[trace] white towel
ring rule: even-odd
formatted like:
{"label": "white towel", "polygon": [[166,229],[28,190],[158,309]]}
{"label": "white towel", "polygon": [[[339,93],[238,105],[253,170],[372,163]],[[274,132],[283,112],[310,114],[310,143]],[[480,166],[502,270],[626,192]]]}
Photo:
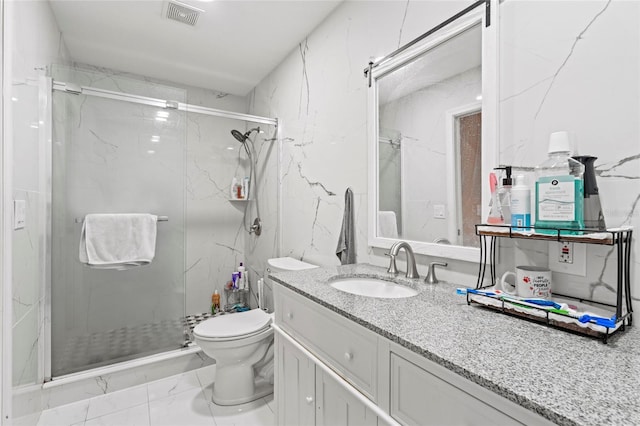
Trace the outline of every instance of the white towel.
{"label": "white towel", "polygon": [[157,230],[157,216],[149,214],[90,214],[85,216],[81,233],[79,252],[79,258],[81,262],[94,268],[123,270],[151,263],[155,255],[155,250]]}
{"label": "white towel", "polygon": [[398,238],[398,231],[396,215],[394,211],[379,211],[378,214],[378,234],[377,232],[378,237],[389,238]]}

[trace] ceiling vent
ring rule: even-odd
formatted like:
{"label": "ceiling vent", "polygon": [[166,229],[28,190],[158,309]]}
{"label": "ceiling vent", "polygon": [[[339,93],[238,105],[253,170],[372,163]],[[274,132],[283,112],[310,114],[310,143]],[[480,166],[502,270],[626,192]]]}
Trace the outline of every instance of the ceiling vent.
{"label": "ceiling vent", "polygon": [[195,26],[197,22],[198,18],[200,14],[203,10],[178,2],[174,1],[170,1],[167,3],[166,16],[167,18],[173,20],[186,24],[193,26]]}

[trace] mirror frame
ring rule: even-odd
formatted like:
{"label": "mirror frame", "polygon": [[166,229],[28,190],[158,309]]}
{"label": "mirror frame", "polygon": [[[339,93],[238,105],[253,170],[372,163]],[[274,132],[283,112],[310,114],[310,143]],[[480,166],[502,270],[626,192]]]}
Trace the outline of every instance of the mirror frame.
{"label": "mirror frame", "polygon": [[[482,68],[481,72],[482,88],[482,156],[481,160],[482,190],[482,218],[487,217],[490,194],[489,188],[484,179],[498,163],[498,51],[498,0],[489,0],[489,14],[484,7],[478,6],[396,55],[392,54],[369,69],[371,82],[368,92],[368,162],[369,166],[368,181],[369,206],[368,211],[368,246],[389,249],[398,239],[379,237],[377,233],[378,213],[378,164],[379,112],[377,79],[400,67],[451,38],[478,24],[482,25]],[[474,262],[480,260],[480,248],[450,245],[411,240],[403,240],[410,243],[415,253],[431,256]]]}

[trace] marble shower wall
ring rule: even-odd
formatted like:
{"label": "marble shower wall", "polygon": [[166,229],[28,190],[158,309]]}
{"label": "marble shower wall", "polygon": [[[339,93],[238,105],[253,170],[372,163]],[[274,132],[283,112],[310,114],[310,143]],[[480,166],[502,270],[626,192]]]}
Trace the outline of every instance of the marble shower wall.
{"label": "marble shower wall", "polygon": [[[388,263],[381,250],[367,247],[367,90],[363,70],[370,59],[387,54],[467,6],[472,2],[363,1],[343,3],[291,53],[251,94],[250,107],[252,113],[279,117],[282,121],[283,164],[282,169],[282,253],[323,265],[339,264],[335,252],[344,204],[343,193],[348,186],[354,188],[358,261],[382,265]],[[499,117],[500,163],[531,167],[545,159],[549,133],[558,130],[571,130],[577,133],[580,153],[596,155],[599,184],[608,226],[638,225],[639,178],[638,107],[638,1],[524,1],[506,0],[500,4],[500,112]],[[574,291],[589,291],[603,281],[611,282],[613,261],[608,250],[590,250],[589,259],[588,284],[579,285]],[[471,263],[451,262],[441,277],[472,285],[476,269]],[[510,269],[522,254],[531,254],[535,263],[546,264],[546,247],[525,247],[519,256],[501,252],[501,270]],[[428,258],[419,255],[419,269],[424,273]],[[561,286],[574,280],[573,276],[557,277]],[[636,241],[632,268],[638,268]],[[633,279],[636,297],[640,289]]]}
{"label": "marble shower wall", "polygon": [[[13,142],[13,199],[26,201],[26,228],[13,231],[12,270],[13,301],[12,340],[12,381],[14,386],[29,386],[42,380],[42,371],[40,367],[43,363],[44,301],[46,214],[46,178],[43,174],[43,166],[46,158],[41,141],[43,128],[39,111],[40,104],[38,86],[38,78],[46,74],[50,63],[64,60],[67,53],[48,2],[5,2],[5,36],[11,48],[5,52],[10,68],[6,80],[12,83],[6,100],[12,99],[10,104],[5,106],[12,119],[8,126]],[[5,323],[4,331],[9,329]]]}
{"label": "marble shower wall", "polygon": [[[210,309],[211,295],[216,288],[223,295],[223,287],[241,260],[252,265],[245,247],[250,250],[253,246],[245,246],[247,235],[243,227],[244,202],[229,201],[231,180],[235,176],[239,179],[249,175],[249,162],[243,149],[230,133],[233,128],[243,132],[258,125],[238,120],[193,113],[183,113],[186,123],[186,178],[184,182],[185,199],[184,206],[186,248],[184,274],[186,294],[185,298],[186,314],[204,313]],[[185,102],[190,104],[237,112],[245,112],[247,108],[245,98],[210,90],[177,84],[78,63],[74,68],[56,67],[56,79],[72,81],[93,87]],[[259,158],[276,160],[276,146],[272,140],[276,131],[270,126],[260,125],[265,132],[254,137],[255,147]],[[272,230],[258,240],[272,248],[275,237],[275,221]],[[260,209],[271,210],[277,203],[273,201],[260,199]],[[259,181],[259,190],[275,185],[275,177],[268,182]],[[276,173],[274,169],[267,172],[258,171],[259,176]],[[256,237],[248,237],[250,242]]]}

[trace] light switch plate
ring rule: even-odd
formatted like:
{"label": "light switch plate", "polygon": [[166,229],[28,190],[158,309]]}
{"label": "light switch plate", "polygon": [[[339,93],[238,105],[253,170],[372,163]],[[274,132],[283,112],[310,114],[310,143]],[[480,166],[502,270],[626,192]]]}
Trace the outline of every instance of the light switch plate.
{"label": "light switch plate", "polygon": [[587,244],[572,243],[573,253],[572,263],[560,262],[561,255],[562,243],[553,241],[555,242],[549,242],[549,270],[556,272],[569,274],[586,277],[586,258]]}
{"label": "light switch plate", "polygon": [[25,200],[14,200],[14,230],[22,229],[25,227],[26,213],[26,204]]}
{"label": "light switch plate", "polygon": [[433,217],[435,218],[439,218],[443,219],[446,218],[445,209],[445,205],[439,204],[437,204],[433,206]]}

